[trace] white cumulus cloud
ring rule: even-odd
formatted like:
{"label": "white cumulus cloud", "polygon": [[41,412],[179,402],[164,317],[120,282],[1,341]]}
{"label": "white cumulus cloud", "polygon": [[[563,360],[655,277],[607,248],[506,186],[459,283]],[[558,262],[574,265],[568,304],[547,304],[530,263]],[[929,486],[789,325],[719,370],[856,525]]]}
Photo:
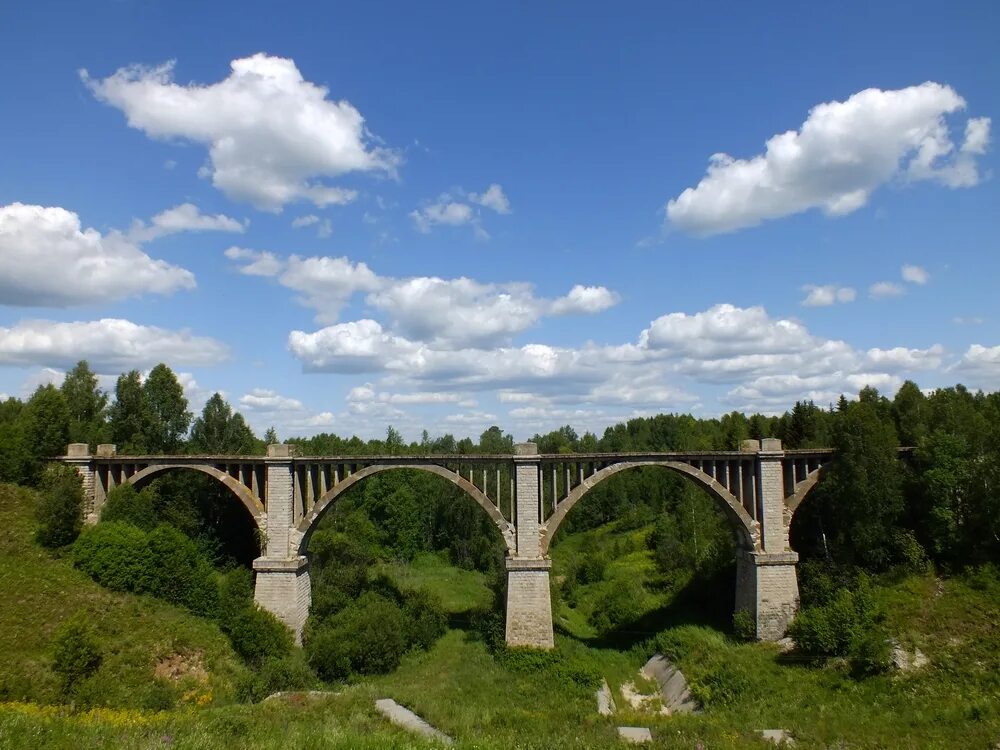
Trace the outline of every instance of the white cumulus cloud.
{"label": "white cumulus cloud", "polygon": [[619,295],[603,286],[591,286],[575,285],[568,294],[553,301],[550,310],[553,315],[559,315],[575,313],[598,313],[610,308],[617,304],[620,300]]}
{"label": "white cumulus cloud", "polygon": [[749,159],[739,159],[723,153],[712,155],[706,176],[694,188],[688,188],[666,204],[668,222],[682,230],[703,235],[729,232],[818,207],[832,217],[850,213],[865,205],[876,189],[898,177],[911,181],[932,180],[951,187],[975,186],[980,180],[976,157],[985,152],[989,141],[990,118],[968,119],[962,144],[957,150],[944,117],[965,108],[967,102],[949,86],[930,82],[897,90],[866,89],[842,101],[825,102],[814,107],[800,128],[775,135],[767,141],[765,152]]}
{"label": "white cumulus cloud", "polygon": [[853,302],[856,298],[856,290],[850,287],[842,287],[833,284],[820,286],[814,285],[806,285],[802,290],[808,292],[800,304],[807,307],[817,307],[830,306],[839,303],[846,303]]}
{"label": "white cumulus cloud", "polygon": [[0,364],[28,366],[35,365],[66,369],[85,358],[97,372],[109,372],[148,367],[165,361],[173,365],[213,365],[228,359],[228,347],[213,338],[196,336],[186,330],[172,330],[138,324],[122,319],[106,318],[92,321],[59,322],[46,320],[24,320],[10,327],[0,327]]}
{"label": "white cumulus cloud", "polygon": [[905,292],[904,288],[898,283],[886,281],[873,283],[869,288],[869,296],[873,299],[886,299],[903,295]]}
{"label": "white cumulus cloud", "polygon": [[930,276],[928,272],[922,267],[914,265],[903,265],[901,271],[901,275],[904,281],[919,285],[924,285],[928,283]]}
{"label": "white cumulus cloud", "polygon": [[149,256],[136,244],[116,231],[104,235],[92,228],[83,229],[78,214],[62,208],[14,203],[0,207],[0,304],[19,306],[49,306],[58,307],[109,302],[145,293],[166,294],[195,287],[195,278],[190,271]]}
{"label": "white cumulus cloud", "polygon": [[293,60],[260,53],[232,61],[230,75],[218,83],[181,85],[173,81],[174,61],[155,67],[136,65],[120,69],[105,79],[91,78],[85,69],[80,72],[84,82],[98,99],[123,111],[130,125],[157,139],[184,139],[206,145],[210,164],[204,168],[214,185],[230,198],[251,203],[262,210],[279,211],[291,201],[306,200],[320,206],[350,202],[357,192],[320,181],[352,172],[377,172],[393,174],[400,161],[397,153],[373,144],[360,112],[348,102],[328,99],[328,89],[305,80]]}
{"label": "white cumulus cloud", "polygon": [[505,194],[501,185],[494,183],[488,187],[486,191],[480,194],[470,193],[469,198],[472,202],[491,209],[496,212],[502,214],[509,214],[511,210],[509,199]]}
{"label": "white cumulus cloud", "polygon": [[154,216],[148,225],[138,219],[134,222],[128,234],[130,239],[140,242],[153,240],[171,234],[189,231],[220,231],[238,233],[245,232],[248,221],[244,223],[222,214],[211,215],[203,214],[197,206],[191,203],[184,203],[164,211]]}

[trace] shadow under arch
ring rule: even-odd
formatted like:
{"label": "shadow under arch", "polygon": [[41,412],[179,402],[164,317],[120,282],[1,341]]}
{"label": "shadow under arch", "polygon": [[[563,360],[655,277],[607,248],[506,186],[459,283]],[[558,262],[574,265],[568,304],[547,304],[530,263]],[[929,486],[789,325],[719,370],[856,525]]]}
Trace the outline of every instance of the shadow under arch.
{"label": "shadow under arch", "polygon": [[798,484],[793,494],[785,499],[785,506],[787,513],[788,526],[802,502],[808,494],[819,482],[826,473],[830,464],[821,466],[809,474],[806,479]]}
{"label": "shadow under arch", "polygon": [[155,464],[145,468],[125,480],[140,490],[149,481],[161,474],[169,471],[181,469],[192,470],[205,474],[217,480],[232,492],[240,501],[252,517],[256,527],[260,530],[265,511],[265,507],[252,493],[249,489],[238,480],[230,475],[214,467],[201,465],[179,464]]}
{"label": "shadow under arch", "polygon": [[724,486],[696,468],[682,462],[647,460],[621,462],[601,469],[570,492],[566,499],[559,503],[558,508],[540,528],[542,534],[541,545],[542,556],[547,554],[550,544],[562,522],[575,505],[594,487],[604,480],[623,471],[648,466],[656,466],[679,473],[691,479],[719,504],[729,521],[739,548],[752,551],[759,551],[760,525],[751,518],[742,505]]}
{"label": "shadow under arch", "polygon": [[422,464],[371,465],[354,473],[321,496],[312,509],[299,523],[297,529],[302,536],[298,546],[298,555],[306,555],[310,539],[320,520],[327,510],[333,506],[342,494],[355,484],[372,475],[395,469],[407,469],[424,471],[443,477],[457,486],[473,499],[489,516],[502,535],[508,553],[513,554],[516,548],[514,526],[504,518],[500,511],[481,490],[468,480],[442,466]]}

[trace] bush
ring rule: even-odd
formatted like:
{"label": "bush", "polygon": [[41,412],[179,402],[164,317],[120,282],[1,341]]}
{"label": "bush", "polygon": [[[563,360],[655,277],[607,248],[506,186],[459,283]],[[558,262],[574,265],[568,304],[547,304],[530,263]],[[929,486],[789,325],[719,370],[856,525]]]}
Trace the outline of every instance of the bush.
{"label": "bush", "polygon": [[287,627],[272,614],[259,608],[251,602],[246,605],[227,613],[225,619],[220,622],[221,629],[227,634],[234,649],[240,657],[253,666],[259,666],[270,660],[280,659],[287,656],[292,652],[293,642],[292,634]]}
{"label": "bush", "polygon": [[36,509],[36,517],[39,523],[35,538],[41,545],[51,548],[61,548],[73,543],[80,534],[83,523],[83,492],[81,478],[74,468],[63,465],[49,465],[43,473],[40,484],[40,501]]}
{"label": "bush", "polygon": [[850,657],[857,674],[871,674],[887,667],[889,654],[886,633],[882,624],[884,615],[876,601],[868,578],[862,574],[854,591],[841,587],[827,604],[803,609],[791,624],[789,633],[799,649],[807,654],[818,657]]}
{"label": "bush", "polygon": [[151,570],[148,538],[145,532],[131,524],[116,522],[98,525],[85,531],[76,541],[73,548],[74,564],[100,584],[113,590],[141,593],[150,591],[153,575]]}
{"label": "bush", "polygon": [[169,602],[183,606],[196,614],[204,616],[215,616],[218,609],[218,589],[214,579],[213,569],[200,551],[194,541],[172,526],[160,524],[148,536],[150,570],[148,592]]}
{"label": "bush", "polygon": [[396,668],[409,644],[406,637],[411,628],[408,616],[396,602],[374,592],[366,592],[356,602],[307,631],[306,650],[309,663],[320,676],[328,680],[341,680],[357,674],[374,674],[390,672]]}
{"label": "bush", "polygon": [[125,483],[117,486],[108,493],[106,501],[101,513],[101,522],[112,522],[116,521],[129,523],[145,531],[150,531],[157,525],[157,517],[155,509],[156,497],[152,487],[147,487],[138,492],[133,485]]}
{"label": "bush", "polygon": [[430,648],[444,633],[447,627],[447,616],[439,600],[434,595],[422,590],[405,592],[402,596],[404,611],[410,620],[410,627],[407,639],[410,645],[414,645],[426,650]]}
{"label": "bush", "polygon": [[307,690],[316,685],[317,681],[316,675],[310,668],[300,650],[283,657],[266,659],[257,672],[248,670],[238,681],[236,688],[237,697],[242,701],[257,702],[276,692]]}
{"label": "bush", "polygon": [[636,621],[645,611],[646,592],[638,581],[632,578],[613,581],[608,591],[601,596],[589,618],[591,624],[602,634],[607,634],[629,623]]}
{"label": "bush", "polygon": [[734,639],[747,643],[757,639],[756,624],[753,617],[749,611],[745,609],[741,609],[734,613],[732,622]]}
{"label": "bush", "polygon": [[98,646],[85,623],[83,615],[78,613],[57,630],[53,640],[53,670],[59,675],[63,693],[69,695],[80,681],[96,672],[101,662],[101,654]]}

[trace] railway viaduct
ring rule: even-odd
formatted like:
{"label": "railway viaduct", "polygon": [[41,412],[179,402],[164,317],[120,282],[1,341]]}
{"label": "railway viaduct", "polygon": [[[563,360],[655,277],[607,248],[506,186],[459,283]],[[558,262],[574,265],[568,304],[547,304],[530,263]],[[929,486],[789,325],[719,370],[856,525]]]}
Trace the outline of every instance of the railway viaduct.
{"label": "railway viaduct", "polygon": [[648,453],[538,454],[534,443],[517,444],[512,455],[352,456],[296,456],[292,445],[270,444],[266,456],[118,456],[114,445],[100,445],[93,456],[86,444],[71,444],[59,460],[75,467],[84,480],[87,522],[96,523],[109,490],[125,482],[140,487],[164,472],[182,469],[202,472],[225,484],[252,516],[263,540],[260,558],[254,559],[256,601],[288,625],[300,640],[311,602],[308,542],[320,519],[351,486],[376,473],[400,468],[420,470],[440,475],[464,490],[491,518],[505,542],[507,575],[506,638],[508,644],[549,648],[553,645],[548,548],[561,523],[588,491],[609,476],[638,467],[654,466],[683,475],[708,492],[728,518],[738,546],[735,609],[751,613],[758,639],[775,640],[782,637],[798,606],[797,554],[789,548],[789,528],[794,512],[834,456],[831,449],[783,450],[778,439],[744,440],[739,451]]}

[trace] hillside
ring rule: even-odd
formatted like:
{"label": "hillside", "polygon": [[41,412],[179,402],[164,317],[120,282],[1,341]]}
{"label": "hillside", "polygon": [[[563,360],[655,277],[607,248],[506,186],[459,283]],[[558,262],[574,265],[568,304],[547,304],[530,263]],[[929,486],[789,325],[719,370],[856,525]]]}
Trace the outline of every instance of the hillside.
{"label": "hillside", "polygon": [[[0,665],[0,746],[70,748],[134,747],[373,748],[431,747],[388,725],[374,710],[375,698],[393,697],[456,739],[459,748],[596,748],[617,746],[616,725],[647,726],[656,738],[653,747],[767,748],[758,729],[783,727],[794,735],[797,747],[908,748],[991,747],[1000,737],[1000,578],[989,566],[963,578],[942,579],[929,574],[881,582],[874,591],[886,610],[888,631],[911,653],[918,647],[930,662],[918,670],[856,680],[843,664],[811,665],[769,644],[739,644],[722,632],[682,582],[668,591],[644,541],[651,529],[607,526],[567,537],[554,547],[556,579],[594,553],[606,553],[609,563],[576,588],[574,608],[556,597],[559,628],[556,654],[543,657],[493,655],[462,614],[486,602],[490,594],[481,575],[451,567],[439,556],[419,556],[412,565],[394,563],[381,569],[407,587],[427,587],[446,597],[453,627],[428,651],[413,651],[394,673],[329,687],[337,693],[321,699],[297,697],[249,705],[232,705],[233,684],[242,670],[216,626],[153,600],[110,594],[31,543],[33,492],[6,486],[0,489],[0,593],[7,604],[0,612],[0,645],[7,657]],[[48,666],[48,645],[55,627],[78,610],[84,610],[98,632],[105,659],[87,694],[114,708],[70,713],[64,709],[12,701],[58,701],[56,682]],[[662,716],[628,708],[621,687],[636,678],[637,669],[654,650],[666,652],[682,668],[706,711],[700,715]],[[627,648],[599,637],[589,621],[598,601],[628,577],[643,590],[637,620],[621,629],[635,645]],[[609,719],[597,715],[591,682],[598,675],[610,684],[619,712]],[[178,681],[156,677],[157,663],[189,672]],[[180,710],[156,712],[179,698]],[[650,641],[648,627],[661,630]]]}
{"label": "hillside", "polygon": [[0,633],[0,701],[33,701],[51,704],[60,701],[58,681],[51,668],[51,640],[58,627],[77,613],[82,613],[94,630],[104,658],[96,675],[89,679],[83,697],[98,705],[141,708],[171,708],[178,700],[224,703],[233,700],[235,682],[242,668],[224,635],[213,624],[154,599],[109,592],[64,561],[33,543],[35,491],[2,483],[0,493]]}

